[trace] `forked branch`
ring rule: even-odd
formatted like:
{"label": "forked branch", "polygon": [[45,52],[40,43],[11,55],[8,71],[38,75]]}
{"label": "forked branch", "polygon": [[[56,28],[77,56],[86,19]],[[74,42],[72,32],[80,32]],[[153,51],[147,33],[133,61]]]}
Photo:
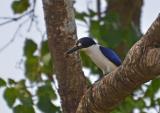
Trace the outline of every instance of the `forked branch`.
{"label": "forked branch", "polygon": [[103,79],[93,85],[86,93],[82,98],[80,102],[76,113],[108,113],[114,109],[120,102],[124,100],[124,98],[131,94],[135,89],[136,88],[145,82],[146,82],[155,78],[160,74],[160,22],[160,16],[158,16],[154,23],[151,26],[145,35],[136,43],[133,46],[128,53],[122,65],[113,72],[104,77]]}

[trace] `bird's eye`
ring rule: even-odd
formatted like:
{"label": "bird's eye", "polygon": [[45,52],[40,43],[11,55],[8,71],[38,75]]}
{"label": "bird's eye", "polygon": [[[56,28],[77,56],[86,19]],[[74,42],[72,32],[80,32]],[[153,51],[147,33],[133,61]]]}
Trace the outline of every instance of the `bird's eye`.
{"label": "bird's eye", "polygon": [[82,45],[78,40],[76,43],[76,46],[81,46]]}
{"label": "bird's eye", "polygon": [[77,46],[81,46],[83,44],[79,43],[78,42]]}

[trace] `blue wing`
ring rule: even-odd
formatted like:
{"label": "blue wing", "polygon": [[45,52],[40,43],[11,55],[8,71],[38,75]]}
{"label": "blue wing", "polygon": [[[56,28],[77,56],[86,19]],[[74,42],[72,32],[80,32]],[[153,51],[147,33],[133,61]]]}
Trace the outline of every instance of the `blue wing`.
{"label": "blue wing", "polygon": [[100,49],[101,51],[104,55],[106,57],[111,61],[117,66],[121,65],[121,60],[117,54],[111,49],[100,46]]}

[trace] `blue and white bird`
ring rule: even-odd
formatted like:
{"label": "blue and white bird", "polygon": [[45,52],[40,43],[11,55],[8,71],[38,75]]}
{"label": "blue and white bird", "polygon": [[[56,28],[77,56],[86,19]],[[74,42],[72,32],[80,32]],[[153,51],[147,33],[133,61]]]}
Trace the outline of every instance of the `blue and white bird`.
{"label": "blue and white bird", "polygon": [[98,44],[91,38],[87,37],[82,37],[84,38],[80,38],[76,43],[75,46],[67,51],[67,54],[70,54],[78,50],[81,50],[85,52],[98,67],[102,70],[103,74],[107,74],[111,72],[115,69],[120,65],[121,65],[121,61],[119,57],[112,49],[108,48],[106,48]]}

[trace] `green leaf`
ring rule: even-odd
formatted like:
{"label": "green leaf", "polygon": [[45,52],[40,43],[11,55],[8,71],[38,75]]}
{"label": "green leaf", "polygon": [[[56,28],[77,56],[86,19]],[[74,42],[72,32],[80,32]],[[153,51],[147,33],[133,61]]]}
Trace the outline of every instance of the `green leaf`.
{"label": "green leaf", "polygon": [[133,28],[132,26],[128,26],[127,28],[123,29],[123,31],[122,35],[123,33],[122,38],[123,36],[122,40],[123,39],[126,44],[127,42],[128,48],[132,48],[131,47],[139,38],[139,37],[136,32]]}
{"label": "green leaf", "polygon": [[46,81],[45,85],[42,86],[38,88],[37,93],[38,96],[41,97],[46,97],[50,99],[48,100],[54,99],[54,101],[57,97],[55,93],[54,89],[53,89],[51,84],[50,81]]}
{"label": "green leaf", "polygon": [[53,105],[51,101],[56,99],[57,97],[52,87],[51,82],[47,80],[46,82],[45,80],[45,85],[42,86],[38,88],[37,93],[39,100],[37,104],[38,108],[45,113],[49,113],[53,112],[51,113],[57,112],[59,113],[60,112],[60,108],[54,105],[54,103]]}
{"label": "green leaf", "polygon": [[51,56],[49,52],[48,54],[44,55],[42,59],[43,63],[46,65],[48,65],[51,59]]}
{"label": "green leaf", "polygon": [[30,39],[26,39],[24,49],[24,55],[26,56],[25,67],[26,71],[25,69],[25,74],[28,79],[32,81],[36,81],[40,80],[41,68],[39,63],[40,59],[40,58],[39,56],[35,56],[34,53],[35,52],[37,48],[37,44],[32,40]]}
{"label": "green leaf", "polygon": [[98,13],[93,10],[89,8],[88,7],[89,15],[90,19],[91,18],[97,15],[97,14]]}
{"label": "green leaf", "polygon": [[43,56],[49,53],[48,44],[48,40],[46,40],[42,42],[41,49],[41,56]]}
{"label": "green leaf", "polygon": [[28,90],[25,84],[25,80],[21,79],[23,80],[21,80],[18,82],[17,83],[15,86],[15,88],[18,92],[17,98],[20,100],[23,105],[25,105],[30,106],[28,105],[32,106],[33,102],[32,100],[32,96],[30,92]]}
{"label": "green leaf", "polygon": [[6,86],[6,82],[1,78],[0,79],[0,87]]}
{"label": "green leaf", "polygon": [[25,74],[28,79],[32,81],[35,81],[40,80],[41,75],[40,77],[40,75],[41,73],[39,61],[39,57],[37,56],[34,56],[27,58],[25,62],[25,67],[26,71],[25,69]]}
{"label": "green leaf", "polygon": [[90,27],[90,35],[93,37],[100,38],[101,37],[100,34],[100,26],[99,21],[93,20],[91,20],[90,23],[91,24]]}
{"label": "green leaf", "polygon": [[20,90],[20,95],[19,93],[18,97],[22,103],[23,105],[32,106],[33,104],[32,97],[29,91],[25,90]]}
{"label": "green leaf", "polygon": [[155,101],[157,101],[158,105],[160,105],[160,98],[159,98]]}
{"label": "green leaf", "polygon": [[13,110],[14,112],[15,113],[35,113],[35,111],[33,107],[32,106],[18,105],[16,107],[15,106]]}
{"label": "green leaf", "polygon": [[4,92],[4,98],[6,101],[9,107],[12,107],[18,95],[18,93],[16,89],[14,88],[6,88]]}
{"label": "green leaf", "polygon": [[29,0],[17,0],[12,2],[12,6],[11,6],[15,14],[19,13],[23,13],[24,12],[29,8],[30,4],[29,5]]}
{"label": "green leaf", "polygon": [[43,64],[41,68],[42,72],[46,74],[47,75],[52,76],[53,74],[53,65],[52,64],[53,60],[51,59],[51,55],[48,48],[48,40],[44,41],[43,40],[41,47],[41,60]]}
{"label": "green leaf", "polygon": [[131,97],[127,97],[115,110],[111,113],[131,113],[132,112],[134,108],[138,108],[141,109],[145,107],[145,104],[143,100],[142,99],[140,100],[135,100],[130,96]]}
{"label": "green leaf", "polygon": [[15,88],[19,90],[20,89],[25,89],[26,88],[25,84],[25,80],[23,79],[18,82],[16,84]]}
{"label": "green leaf", "polygon": [[90,15],[86,14],[88,13],[82,12],[81,13],[76,11],[75,15],[76,19],[86,22],[85,17],[88,17]]}
{"label": "green leaf", "polygon": [[37,48],[37,44],[32,40],[30,39],[26,39],[24,49],[24,55],[28,57],[34,56],[33,55]]}
{"label": "green leaf", "polygon": [[106,24],[112,23],[110,24],[114,23],[112,22],[117,23],[117,26],[120,22],[120,16],[117,12],[113,12],[113,11],[109,13],[107,13],[107,14],[104,18],[104,20],[108,23]]}
{"label": "green leaf", "polygon": [[45,113],[56,113],[54,112],[58,113],[62,113],[60,111],[60,108],[56,106],[53,104],[52,104],[51,100],[47,97],[42,96],[42,97],[39,98],[39,100],[37,104],[38,108]]}
{"label": "green leaf", "polygon": [[155,81],[154,79],[148,88],[145,94],[146,97],[154,98],[155,93],[159,90],[160,86],[160,79],[155,79]]}
{"label": "green leaf", "polygon": [[42,72],[48,75],[52,76],[53,74],[53,68],[52,61],[50,53],[47,54],[42,57],[43,66],[42,67]]}
{"label": "green leaf", "polygon": [[12,85],[14,84],[15,86],[16,82],[14,80],[9,78],[8,81],[9,84]]}
{"label": "green leaf", "polygon": [[98,38],[101,44],[103,44],[109,46],[111,48],[115,48],[118,44],[122,42],[124,37],[123,35],[124,35],[123,29],[120,29],[116,22],[108,22],[106,19],[104,22],[104,25],[101,25],[99,29],[100,29],[100,38]]}

